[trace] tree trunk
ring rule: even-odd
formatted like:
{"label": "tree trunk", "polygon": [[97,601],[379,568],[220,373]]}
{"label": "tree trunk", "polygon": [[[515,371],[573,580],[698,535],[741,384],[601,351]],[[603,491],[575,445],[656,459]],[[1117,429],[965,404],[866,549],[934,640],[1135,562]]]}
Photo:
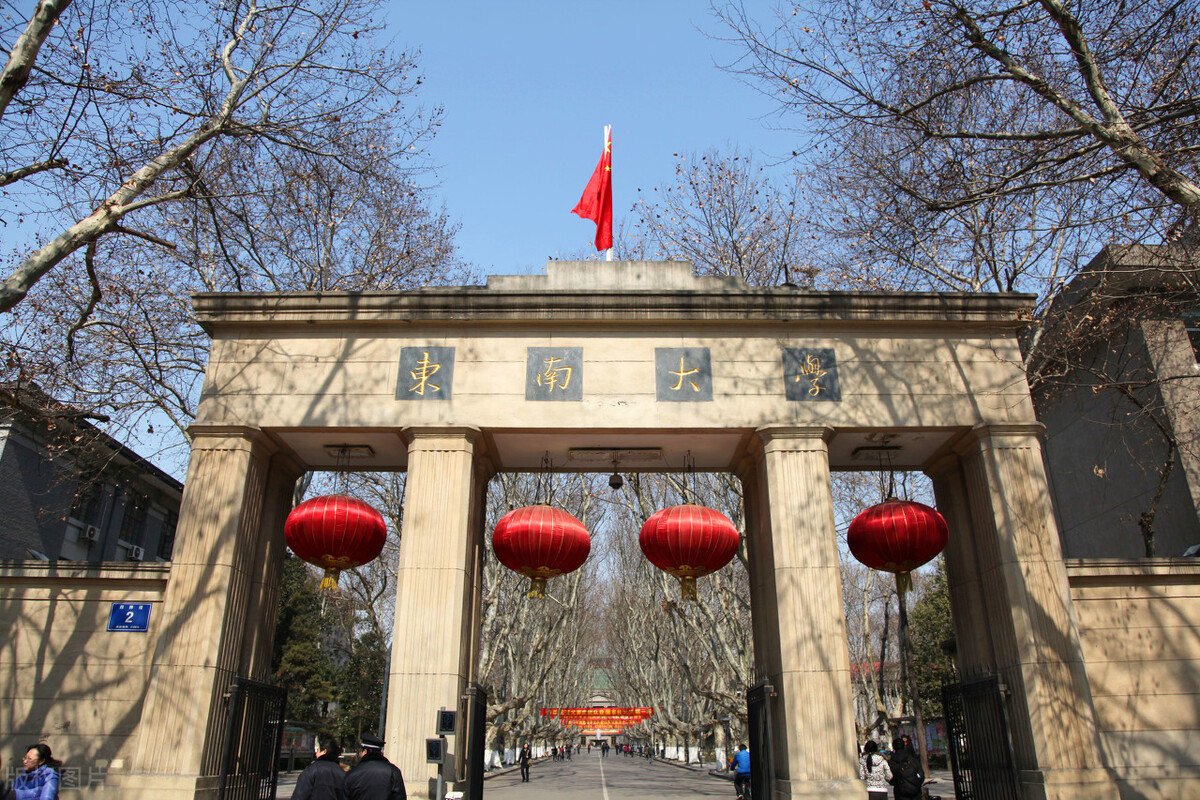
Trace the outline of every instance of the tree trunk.
{"label": "tree trunk", "polygon": [[915,725],[915,731],[923,774],[928,775],[929,771],[928,746],[925,740],[925,733],[918,684],[915,676],[909,667],[910,657],[910,645],[908,637],[908,622],[905,593],[898,590],[899,622],[899,632],[901,655],[910,693],[912,700]]}

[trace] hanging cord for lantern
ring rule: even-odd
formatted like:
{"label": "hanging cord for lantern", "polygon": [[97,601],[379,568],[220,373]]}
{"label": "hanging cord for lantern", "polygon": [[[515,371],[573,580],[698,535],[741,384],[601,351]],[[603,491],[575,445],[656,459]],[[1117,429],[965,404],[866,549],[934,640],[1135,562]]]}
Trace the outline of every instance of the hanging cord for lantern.
{"label": "hanging cord for lantern", "polygon": [[882,502],[898,501],[895,491],[895,471],[892,462],[892,457],[890,452],[880,452],[879,457],[879,467],[881,474],[881,489],[883,484],[884,460],[886,454],[887,464],[886,470],[888,475],[886,491],[882,492],[883,495]]}
{"label": "hanging cord for lantern", "polygon": [[[888,477],[886,491],[882,502],[901,502],[896,493],[895,474],[891,453],[886,452]],[[912,589],[911,573],[907,571],[896,571],[894,575],[898,594],[903,601],[903,595]],[[884,468],[883,461],[885,454],[881,452],[880,461],[881,479]]]}
{"label": "hanging cord for lantern", "polygon": [[[349,470],[349,464],[353,446],[347,443],[337,445],[334,466],[335,475],[332,488],[335,495],[348,496],[350,491]],[[319,592],[321,596],[321,612],[325,614],[327,601],[338,594],[338,585],[341,568],[326,564],[319,588]]]}
{"label": "hanging cord for lantern", "polygon": [[[553,505],[553,490],[554,488],[550,473],[552,468],[552,461],[548,450],[545,451],[541,460],[540,470],[535,490],[535,504]],[[543,489],[545,500],[541,499],[543,496]]]}
{"label": "hanging cord for lantern", "polygon": [[[685,455],[685,476],[683,484],[682,499],[684,504],[693,503],[697,503],[698,493],[695,481],[696,477],[694,473],[695,467],[695,462],[692,451],[688,450]],[[689,500],[689,493],[691,496]]]}
{"label": "hanging cord for lantern", "polygon": [[[687,450],[685,457],[685,484],[684,503],[699,504],[698,495],[698,485],[695,473],[695,460],[691,450]],[[698,596],[695,575],[680,575],[681,595],[682,600],[698,601]],[[689,489],[691,494],[691,501],[686,497]]]}
{"label": "hanging cord for lantern", "polygon": [[334,481],[334,494],[349,495],[349,463],[351,455],[352,446],[348,444],[337,445],[337,453],[334,466],[336,475]]}

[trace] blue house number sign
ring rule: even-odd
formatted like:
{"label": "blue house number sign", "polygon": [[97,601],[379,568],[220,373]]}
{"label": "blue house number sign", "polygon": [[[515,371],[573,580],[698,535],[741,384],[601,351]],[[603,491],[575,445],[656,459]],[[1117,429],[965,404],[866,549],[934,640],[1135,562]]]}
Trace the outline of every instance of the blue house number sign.
{"label": "blue house number sign", "polygon": [[148,632],[148,627],[151,607],[151,603],[112,603],[107,631]]}

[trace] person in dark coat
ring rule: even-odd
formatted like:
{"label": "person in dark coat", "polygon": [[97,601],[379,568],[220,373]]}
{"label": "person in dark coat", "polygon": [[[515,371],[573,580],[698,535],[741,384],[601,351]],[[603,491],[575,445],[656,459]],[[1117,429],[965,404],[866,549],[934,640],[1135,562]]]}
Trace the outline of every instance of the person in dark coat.
{"label": "person in dark coat", "polygon": [[530,744],[526,742],[521,749],[518,758],[518,763],[520,767],[520,771],[522,778],[522,782],[529,782],[530,763],[532,758]]}
{"label": "person in dark coat", "polygon": [[364,735],[361,740],[360,762],[346,775],[345,786],[348,800],[408,800],[401,771],[384,757],[382,750],[385,741],[377,737]]}
{"label": "person in dark coat", "polygon": [[345,773],[339,761],[342,750],[336,739],[328,738],[320,743],[315,750],[316,759],[304,769],[298,778],[292,796],[293,800],[347,800],[345,785]]}
{"label": "person in dark coat", "polygon": [[906,745],[900,736],[893,739],[893,753],[889,761],[892,777],[890,781],[894,790],[894,796],[896,800],[920,800],[924,778],[919,761],[912,751],[911,747]]}

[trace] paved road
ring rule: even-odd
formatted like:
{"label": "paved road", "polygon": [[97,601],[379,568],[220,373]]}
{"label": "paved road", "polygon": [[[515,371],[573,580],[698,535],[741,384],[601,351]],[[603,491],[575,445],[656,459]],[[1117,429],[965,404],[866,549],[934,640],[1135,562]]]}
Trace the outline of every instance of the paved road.
{"label": "paved road", "polygon": [[[710,775],[707,771],[659,761],[652,764],[641,758],[631,758],[611,754],[603,759],[596,750],[591,754],[582,752],[569,761],[556,762],[548,759],[535,762],[531,768],[531,781],[527,784],[521,782],[519,770],[515,768],[489,775],[484,786],[485,800],[638,800],[695,797],[735,800],[731,779]],[[956,796],[949,771],[932,773],[937,782],[929,786],[931,795],[951,800]],[[291,797],[298,772],[281,775],[277,797],[281,800]]]}
{"label": "paved road", "polygon": [[589,755],[584,751],[568,761],[540,761],[531,766],[530,783],[521,783],[519,770],[495,776],[486,781],[484,792],[487,800],[644,800],[648,798],[718,798],[734,800],[733,783],[708,774],[658,762],[651,763],[642,758],[631,758],[611,754],[603,759],[597,751]]}

